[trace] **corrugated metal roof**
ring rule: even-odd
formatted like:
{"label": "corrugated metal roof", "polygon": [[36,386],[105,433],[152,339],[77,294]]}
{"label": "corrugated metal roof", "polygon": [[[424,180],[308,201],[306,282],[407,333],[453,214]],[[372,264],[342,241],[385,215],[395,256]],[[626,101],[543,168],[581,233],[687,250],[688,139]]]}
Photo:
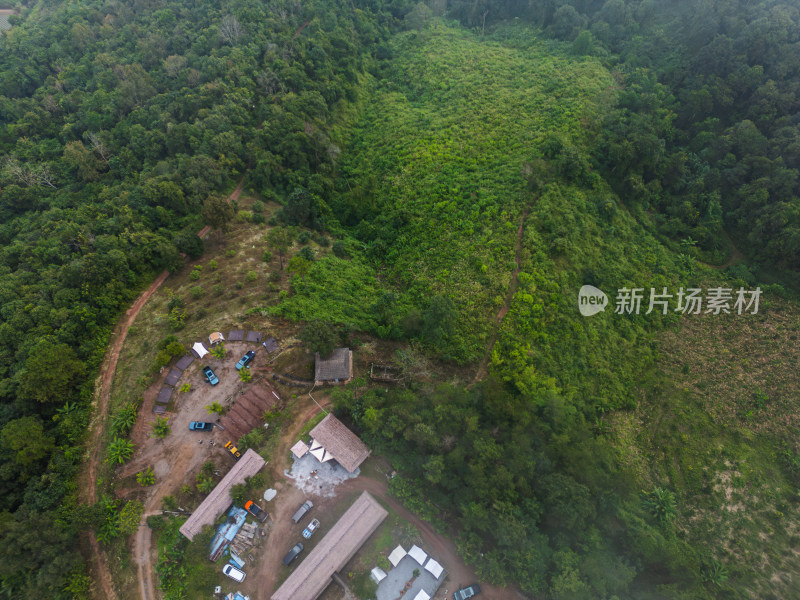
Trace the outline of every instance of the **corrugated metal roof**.
{"label": "corrugated metal roof", "polygon": [[331,582],[331,577],[347,563],[387,516],[387,511],[368,493],[364,492],[344,514],[325,536],[272,596],[270,600],[316,600]]}
{"label": "corrugated metal roof", "polygon": [[244,483],[245,478],[254,476],[265,464],[265,460],[252,449],[248,449],[180,528],[180,532],[190,540],[201,531],[204,525],[212,525],[220,514],[231,505],[233,501],[230,494],[230,489],[237,484]]}

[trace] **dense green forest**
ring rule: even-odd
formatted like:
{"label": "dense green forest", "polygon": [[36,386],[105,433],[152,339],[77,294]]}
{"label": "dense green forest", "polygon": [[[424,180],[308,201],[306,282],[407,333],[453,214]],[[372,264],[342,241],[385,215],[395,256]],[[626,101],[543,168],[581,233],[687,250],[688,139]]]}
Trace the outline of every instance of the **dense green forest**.
{"label": "dense green forest", "polygon": [[[298,321],[317,319],[410,345],[413,352],[462,370],[488,360],[488,377],[472,386],[419,384],[410,389],[346,391],[336,404],[366,439],[399,467],[393,491],[414,509],[452,529],[462,553],[489,581],[517,583],[524,592],[555,599],[746,598],[755,564],[724,565],[712,546],[699,546],[676,524],[681,509],[666,477],[645,479],[621,464],[617,445],[605,434],[604,415],[631,411],[645,392],[678,403],[648,378],[658,359],[654,338],[677,321],[676,315],[582,319],[574,309],[575,293],[584,282],[606,289],[698,285],[711,278],[701,263],[723,265],[736,248],[752,259],[719,275],[736,284],[775,283],[767,292],[795,286],[800,265],[800,120],[800,10],[778,2],[530,1],[351,1],[119,2],[43,0],[22,8],[0,40],[0,530],[3,543],[0,582],[7,597],[85,598],[89,583],[76,536],[119,508],[107,498],[95,507],[77,506],[77,485],[94,381],[114,320],[152,276],[204,251],[195,233],[204,223],[220,228],[219,199],[241,177],[265,199],[281,202],[284,223],[335,233],[342,240],[322,259],[291,258],[292,291],[277,304],[252,309]],[[494,328],[517,268],[519,282],[499,331]],[[124,535],[119,522],[104,535]]]}
{"label": "dense green forest", "polygon": [[[3,591],[11,597],[32,596],[54,598],[80,596],[87,584],[83,562],[77,552],[76,534],[106,509],[77,510],[77,471],[84,457],[82,438],[89,420],[92,385],[115,319],[142,286],[161,270],[180,268],[181,252],[197,257],[204,250],[195,233],[205,221],[217,227],[213,201],[249,168],[265,196],[279,197],[296,186],[331,187],[326,169],[335,154],[327,132],[357,95],[358,81],[396,17],[376,7],[307,2],[239,2],[223,7],[211,2],[41,2],[12,18],[13,28],[0,37],[0,329],[0,502],[4,558],[0,570]],[[45,530],[46,536],[22,534]]]}

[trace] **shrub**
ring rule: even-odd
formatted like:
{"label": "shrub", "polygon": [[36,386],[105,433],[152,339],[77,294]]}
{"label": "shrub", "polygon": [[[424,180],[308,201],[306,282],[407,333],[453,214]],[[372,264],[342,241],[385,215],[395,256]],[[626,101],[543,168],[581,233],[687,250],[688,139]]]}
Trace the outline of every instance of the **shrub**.
{"label": "shrub", "polygon": [[344,242],[340,241],[337,241],[333,244],[332,249],[334,255],[340,258],[347,258],[347,252],[346,247]]}
{"label": "shrub", "polygon": [[272,282],[276,282],[280,281],[281,277],[280,273],[278,272],[271,272],[269,276],[269,280]]}
{"label": "shrub", "polygon": [[[165,349],[172,343],[178,342],[177,336],[170,334],[158,342],[157,347],[159,349]],[[168,307],[171,309],[173,306]]]}
{"label": "shrub", "polygon": [[137,483],[144,487],[153,485],[155,482],[155,476],[153,471],[151,467],[148,467],[143,471],[138,472],[136,476]]}
{"label": "shrub", "polygon": [[251,209],[253,213],[260,213],[264,211],[265,205],[262,201],[258,200],[255,200],[252,205]]}
{"label": "shrub", "polygon": [[157,417],[155,422],[153,424],[152,429],[151,436],[160,439],[167,437],[171,431],[171,429],[168,422],[168,418],[164,417]]}
{"label": "shrub", "polygon": [[298,255],[309,262],[313,262],[315,259],[315,253],[310,247],[306,246],[307,247],[302,248]]}
{"label": "shrub", "polygon": [[329,247],[330,245],[330,241],[328,237],[323,235],[320,235],[315,238],[315,240],[319,246],[324,247]]}
{"label": "shrub", "polygon": [[199,280],[201,274],[199,270],[196,268],[191,271],[190,276],[191,281],[195,281]]}
{"label": "shrub", "polygon": [[165,349],[172,357],[176,357],[184,355],[186,351],[185,347],[180,342],[174,341],[169,343]]}
{"label": "shrub", "polygon": [[247,272],[246,277],[246,281],[251,283],[256,281],[258,279],[258,275],[256,271],[251,270]]}
{"label": "shrub", "polygon": [[262,261],[266,263],[268,263],[272,261],[273,257],[273,255],[271,251],[267,250],[265,250],[262,256]]}
{"label": "shrub", "polygon": [[237,221],[241,223],[251,222],[253,215],[251,211],[243,210],[239,210],[237,216]]}
{"label": "shrub", "polygon": [[184,309],[179,307],[175,307],[170,311],[168,319],[170,327],[174,330],[180,330],[185,326],[185,322],[187,317],[187,313]]}
{"label": "shrub", "polygon": [[179,392],[182,393],[186,393],[190,392],[191,388],[191,384],[189,383],[185,383],[179,388]]}
{"label": "shrub", "polygon": [[212,292],[217,296],[222,294],[224,290],[224,286],[220,284],[215,284],[212,288]]}
{"label": "shrub", "polygon": [[237,281],[235,285],[236,289],[241,289],[244,287],[244,283],[240,281]]}
{"label": "shrub", "polygon": [[239,370],[239,377],[242,382],[247,383],[251,381],[252,379],[252,374],[249,368],[243,368]]}
{"label": "shrub", "polygon": [[209,261],[208,265],[211,270],[215,270],[218,268],[218,264],[216,260],[213,260]]}
{"label": "shrub", "polygon": [[303,244],[303,245],[308,243],[311,237],[311,233],[308,231],[303,231],[298,235],[297,239],[298,243]]}
{"label": "shrub", "polygon": [[204,293],[204,290],[202,286],[193,286],[190,293],[193,299],[198,299],[202,297]]}
{"label": "shrub", "polygon": [[226,256],[229,258],[232,258],[236,256],[236,251],[233,249],[231,249],[226,252]]}
{"label": "shrub", "polygon": [[166,522],[165,518],[161,515],[149,515],[146,520],[147,525],[154,531],[158,531],[162,530],[165,526]]}

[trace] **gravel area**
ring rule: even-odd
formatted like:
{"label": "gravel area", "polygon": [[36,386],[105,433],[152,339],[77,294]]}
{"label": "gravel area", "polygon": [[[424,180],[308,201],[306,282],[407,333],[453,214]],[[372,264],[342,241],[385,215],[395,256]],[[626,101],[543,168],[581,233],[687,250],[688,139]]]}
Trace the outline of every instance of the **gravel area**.
{"label": "gravel area", "polygon": [[[328,497],[334,497],[336,486],[349,479],[359,476],[360,470],[356,469],[355,473],[350,473],[332,460],[321,464],[312,454],[308,453],[300,459],[294,458],[294,462],[290,472],[284,471],[285,476],[294,481],[295,486],[307,494]],[[316,476],[311,475],[312,471],[316,471]]]}

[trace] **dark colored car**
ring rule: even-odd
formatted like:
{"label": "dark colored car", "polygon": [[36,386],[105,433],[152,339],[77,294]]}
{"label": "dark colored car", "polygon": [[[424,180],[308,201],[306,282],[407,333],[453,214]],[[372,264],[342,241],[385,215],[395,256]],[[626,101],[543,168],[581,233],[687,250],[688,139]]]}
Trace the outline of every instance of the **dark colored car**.
{"label": "dark colored car", "polygon": [[303,544],[300,542],[293,546],[292,548],[283,559],[283,565],[287,566],[302,552],[304,548]]}
{"label": "dark colored car", "polygon": [[300,507],[293,516],[292,519],[294,523],[299,522],[306,513],[313,507],[313,503],[309,500],[306,500]]}
{"label": "dark colored car", "polygon": [[189,430],[194,431],[212,431],[214,427],[213,423],[205,422],[190,422],[189,426]]}
{"label": "dark colored car", "polygon": [[241,453],[233,443],[232,441],[228,441],[224,446],[227,451],[237,460],[241,457]]}
{"label": "dark colored car", "polygon": [[206,378],[211,385],[215,385],[219,383],[219,381],[213,370],[208,366],[203,367],[203,372]]}
{"label": "dark colored car", "polygon": [[255,351],[249,350],[236,364],[236,369],[239,370],[248,366],[250,362],[254,359],[255,355]]}
{"label": "dark colored car", "polygon": [[244,506],[245,510],[246,510],[260,521],[263,522],[268,518],[268,514],[262,509],[252,501],[247,501]]}
{"label": "dark colored car", "polygon": [[455,592],[453,596],[454,600],[466,600],[475,596],[481,593],[481,589],[478,584],[472,584],[472,585],[462,589]]}

